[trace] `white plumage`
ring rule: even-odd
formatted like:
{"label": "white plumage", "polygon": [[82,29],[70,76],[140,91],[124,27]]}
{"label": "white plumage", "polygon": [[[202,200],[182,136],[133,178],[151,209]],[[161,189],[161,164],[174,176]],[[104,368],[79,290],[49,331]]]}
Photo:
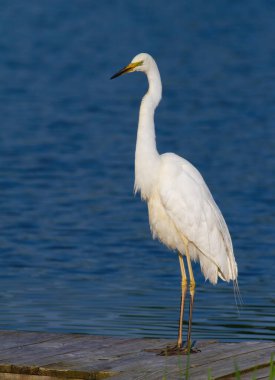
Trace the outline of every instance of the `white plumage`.
{"label": "white plumage", "polygon": [[[154,119],[154,112],[161,99],[162,91],[161,79],[156,63],[150,55],[142,53],[134,58],[130,64],[115,74],[112,78],[128,72],[141,71],[148,76],[149,88],[142,100],[140,109],[135,158],[135,192],[140,192],[142,198],[148,203],[149,222],[153,237],[158,239],[170,249],[179,251],[182,275],[183,303],[181,313],[183,314],[186,289],[186,275],[181,255],[186,255],[187,259],[190,278],[190,289],[191,299],[190,303],[189,326],[187,349],[191,349],[190,337],[193,299],[195,285],[190,260],[199,261],[204,277],[215,285],[219,277],[226,281],[237,280],[237,265],[235,261],[231,239],[226,223],[207,186],[198,170],[188,161],[173,153],[159,154],[156,147]],[[176,347],[180,348],[182,343],[180,336]]]}
{"label": "white plumage", "polygon": [[227,281],[236,279],[237,273],[237,267],[234,257],[231,239],[225,221],[200,173],[187,161],[176,155],[171,153],[160,155],[160,164],[158,177],[147,200],[148,204],[149,218],[150,225],[153,237],[157,238],[169,248],[184,253],[185,250],[182,235],[189,241],[189,246],[191,259],[200,262],[201,269],[206,279],[209,279],[211,283],[216,284],[218,276]]}

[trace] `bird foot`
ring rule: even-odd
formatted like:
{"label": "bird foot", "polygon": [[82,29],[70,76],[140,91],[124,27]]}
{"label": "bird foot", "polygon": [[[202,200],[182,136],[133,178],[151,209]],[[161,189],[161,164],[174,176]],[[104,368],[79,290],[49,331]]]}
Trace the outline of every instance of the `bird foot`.
{"label": "bird foot", "polygon": [[158,355],[163,356],[183,355],[187,355],[200,352],[202,351],[196,347],[193,346],[189,347],[186,346],[180,347],[177,345],[173,346],[168,346],[158,352]]}

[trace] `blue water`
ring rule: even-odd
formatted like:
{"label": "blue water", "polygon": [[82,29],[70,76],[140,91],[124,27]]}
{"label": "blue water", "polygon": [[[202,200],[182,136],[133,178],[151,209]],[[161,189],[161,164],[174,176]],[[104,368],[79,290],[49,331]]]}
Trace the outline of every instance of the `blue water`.
{"label": "blue water", "polygon": [[129,75],[110,82],[109,77],[141,51],[150,52],[158,62],[164,85],[163,99],[156,116],[157,136],[159,152],[173,151],[187,158],[201,171],[224,215],[232,235],[239,269],[239,283],[244,303],[238,312],[231,284],[220,283],[215,287],[205,282],[196,264],[197,287],[193,329],[193,339],[214,338],[228,340],[275,339],[275,278],[274,273],[275,237],[275,2],[247,0],[241,2],[218,0],[207,2],[200,0],[150,1],[67,1],[7,0],[1,2],[0,25],[0,239],[0,329],[71,332],[132,337],[157,337],[176,338],[180,287],[180,277],[177,256],[151,239],[148,225],[146,205],[133,195],[135,141],[139,102],[146,89],[146,80],[141,74]]}

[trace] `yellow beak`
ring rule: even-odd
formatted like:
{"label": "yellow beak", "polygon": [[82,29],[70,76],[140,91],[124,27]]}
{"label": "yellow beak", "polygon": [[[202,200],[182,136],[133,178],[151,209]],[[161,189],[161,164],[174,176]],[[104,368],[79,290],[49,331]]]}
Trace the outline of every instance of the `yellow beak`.
{"label": "yellow beak", "polygon": [[113,79],[117,77],[126,73],[132,72],[137,66],[141,66],[143,63],[143,61],[141,61],[139,62],[131,63],[123,68],[111,77],[110,79]]}

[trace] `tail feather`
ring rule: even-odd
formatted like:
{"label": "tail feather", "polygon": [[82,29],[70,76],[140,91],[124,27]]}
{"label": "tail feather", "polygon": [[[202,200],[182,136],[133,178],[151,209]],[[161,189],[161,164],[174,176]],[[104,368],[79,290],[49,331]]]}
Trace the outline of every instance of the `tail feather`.
{"label": "tail feather", "polygon": [[221,262],[221,265],[218,264],[210,257],[204,252],[197,247],[192,244],[192,248],[197,250],[197,255],[199,259],[201,270],[206,280],[209,280],[212,284],[216,285],[219,277],[224,281],[230,282],[228,281],[232,280],[233,282],[234,296],[237,307],[243,304],[243,302],[240,291],[237,278],[238,276],[238,269],[237,264],[234,258],[234,254],[230,252],[229,255],[227,252],[227,259],[225,262]]}

